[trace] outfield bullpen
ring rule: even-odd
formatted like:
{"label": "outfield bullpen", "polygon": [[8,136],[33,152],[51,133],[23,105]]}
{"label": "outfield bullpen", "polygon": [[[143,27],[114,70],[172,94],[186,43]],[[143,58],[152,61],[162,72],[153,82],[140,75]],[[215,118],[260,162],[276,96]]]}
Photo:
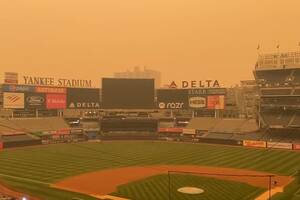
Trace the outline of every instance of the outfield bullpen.
{"label": "outfield bullpen", "polygon": [[[88,200],[94,198],[79,194],[55,189],[50,187],[51,185],[67,178],[81,174],[107,169],[135,166],[172,165],[184,165],[221,167],[245,169],[288,176],[293,174],[300,167],[300,155],[298,152],[274,150],[256,149],[252,149],[241,147],[234,147],[215,145],[180,143],[150,142],[107,142],[99,143],[62,144],[6,150],[0,153],[0,178],[7,184],[17,189],[47,200],[70,199],[74,197],[83,198]],[[156,182],[159,186],[161,177],[157,178],[152,178],[150,183]],[[232,192],[236,192],[236,187],[230,187]],[[224,184],[220,189],[225,188],[229,183]],[[122,191],[115,191],[115,194],[122,194]],[[140,188],[136,184],[139,182],[135,182],[135,187]],[[245,191],[249,189],[245,185]],[[213,200],[217,198],[209,197]],[[145,191],[148,189],[143,187]],[[120,187],[124,188],[126,185]]]}

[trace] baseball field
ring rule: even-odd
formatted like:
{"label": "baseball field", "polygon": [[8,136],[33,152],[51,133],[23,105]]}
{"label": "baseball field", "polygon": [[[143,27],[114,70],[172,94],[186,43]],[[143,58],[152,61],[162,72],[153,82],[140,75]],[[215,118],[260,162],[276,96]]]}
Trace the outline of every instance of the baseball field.
{"label": "baseball field", "polygon": [[[178,143],[142,141],[117,141],[111,142],[65,144],[50,145],[3,150],[0,154],[0,180],[2,184],[14,190],[28,194],[36,199],[56,200],[79,199],[91,200],[102,195],[111,195],[136,200],[164,200],[169,199],[188,200],[192,199],[219,200],[247,200],[254,199],[268,190],[268,179],[264,177],[243,177],[242,175],[275,175],[278,186],[284,187],[293,181],[291,176],[300,168],[300,152],[280,150],[272,150],[204,144]],[[181,193],[176,190],[183,187],[197,187],[203,189],[203,193],[194,195]],[[300,199],[292,194],[280,194],[271,199]],[[288,187],[293,187],[293,191],[298,189],[294,182]],[[167,171],[177,171],[169,175]],[[188,174],[179,172],[195,172]],[[235,174],[241,175],[237,177],[231,176]],[[208,173],[202,175],[196,173]]]}

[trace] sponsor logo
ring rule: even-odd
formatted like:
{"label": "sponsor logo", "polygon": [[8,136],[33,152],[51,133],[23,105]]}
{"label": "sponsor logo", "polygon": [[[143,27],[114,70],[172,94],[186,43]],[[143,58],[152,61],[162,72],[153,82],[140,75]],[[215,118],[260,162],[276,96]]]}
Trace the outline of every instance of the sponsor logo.
{"label": "sponsor logo", "polygon": [[5,75],[4,82],[4,83],[11,84],[18,84],[18,73],[10,72],[5,72],[4,77]]}
{"label": "sponsor logo", "polygon": [[20,100],[22,98],[19,96],[14,95],[10,95],[6,97],[9,103],[14,103]]}
{"label": "sponsor logo", "polygon": [[161,109],[165,109],[166,108],[166,104],[164,102],[160,102],[159,105],[160,110]]}
{"label": "sponsor logo", "polygon": [[243,146],[252,147],[256,147],[265,148],[267,147],[267,143],[264,141],[247,140],[246,140],[243,140]]}
{"label": "sponsor logo", "polygon": [[76,102],[72,102],[69,104],[69,108],[100,108],[100,103],[94,102],[78,102],[74,103]]}
{"label": "sponsor logo", "polygon": [[293,149],[293,144],[289,143],[273,142],[267,142],[267,147],[270,148],[286,149]]}
{"label": "sponsor logo", "polygon": [[158,132],[163,133],[182,133],[183,129],[181,128],[159,128]]}
{"label": "sponsor logo", "polygon": [[46,105],[47,109],[62,109],[66,108],[66,95],[62,94],[47,94],[46,98],[47,100],[46,99],[47,104]]}
{"label": "sponsor logo", "polygon": [[36,92],[39,93],[46,93],[61,94],[66,94],[66,88],[62,88],[50,87],[36,87]]}
{"label": "sponsor logo", "polygon": [[[185,81],[181,81],[181,87],[184,88],[220,88],[220,84],[219,84],[218,80],[203,80],[197,81],[195,80],[189,81],[183,80]],[[172,81],[170,85],[169,84],[169,88],[178,88],[178,87],[175,81]]]}
{"label": "sponsor logo", "polygon": [[45,101],[46,100],[42,97],[40,96],[29,96],[31,97],[27,97],[26,100],[30,105],[40,105],[44,103]]}
{"label": "sponsor logo", "polygon": [[165,102],[160,102],[159,104],[159,108],[162,109],[180,109],[184,107],[184,103],[175,102],[163,103]]}
{"label": "sponsor logo", "polygon": [[176,85],[175,81],[172,81],[170,85],[169,84],[169,88],[174,89],[178,88],[177,83]]}
{"label": "sponsor logo", "polygon": [[4,90],[2,91],[9,92],[34,92],[34,88],[33,86],[17,85],[3,85],[2,89]]}
{"label": "sponsor logo", "polygon": [[224,104],[225,98],[224,100],[224,95],[219,95],[221,96],[215,95],[213,96],[208,96],[207,99],[207,108],[210,109],[224,109],[224,106],[225,102]]}
{"label": "sponsor logo", "polygon": [[293,149],[296,150],[300,150],[300,144],[293,144]]}
{"label": "sponsor logo", "polygon": [[6,108],[24,108],[24,93],[8,93],[4,92],[3,95],[3,107]]}
{"label": "sponsor logo", "polygon": [[189,100],[189,107],[194,108],[205,108],[206,106],[206,98],[204,97],[190,97]]}

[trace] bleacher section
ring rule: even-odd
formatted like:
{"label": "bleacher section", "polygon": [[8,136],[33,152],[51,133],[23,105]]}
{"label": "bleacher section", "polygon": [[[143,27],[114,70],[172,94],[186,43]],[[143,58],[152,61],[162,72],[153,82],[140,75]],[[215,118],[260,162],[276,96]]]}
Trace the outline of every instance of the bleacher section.
{"label": "bleacher section", "polygon": [[292,111],[274,110],[269,110],[271,111],[263,111],[261,114],[261,115],[266,123],[267,123],[270,128],[283,128],[288,127],[288,126],[290,123],[294,114]]}
{"label": "bleacher section", "polygon": [[282,70],[272,70],[271,74],[269,70],[260,70],[255,72],[257,80],[259,80],[265,83],[273,84],[277,84],[277,83],[281,84],[285,82],[290,78],[293,73],[293,70],[291,69],[284,69],[286,70],[280,69]]}
{"label": "bleacher section", "polygon": [[287,96],[285,97],[262,97],[261,100],[261,105],[265,106],[263,107],[278,106],[276,107],[282,106],[280,107],[287,106],[295,106],[300,108],[300,97],[298,96]]}
{"label": "bleacher section", "polygon": [[35,132],[48,131],[64,129],[69,128],[69,127],[63,118],[57,117],[50,117],[48,118],[28,118],[8,119],[2,119],[0,122],[1,124],[6,126],[7,127],[11,127],[11,129],[23,131],[28,132]]}
{"label": "bleacher section", "polygon": [[261,91],[261,95],[291,95],[292,89],[293,88],[282,88],[280,89],[262,89]]}
{"label": "bleacher section", "polygon": [[235,133],[240,133],[255,132],[259,129],[254,119],[221,119],[204,117],[202,118],[194,118],[192,119],[187,127],[189,129],[195,129],[201,132],[201,131],[205,131],[211,133],[228,133],[232,134]]}
{"label": "bleacher section", "polygon": [[295,95],[300,95],[300,89],[295,89],[294,94]]}
{"label": "bleacher section", "polygon": [[3,133],[8,133],[16,131],[14,127],[11,127],[9,123],[7,123],[7,120],[3,118],[0,118],[0,134]]}
{"label": "bleacher section", "polygon": [[290,126],[299,127],[300,127],[300,113],[296,114],[293,120],[290,124]]}
{"label": "bleacher section", "polygon": [[217,123],[219,123],[220,119],[208,117],[202,117],[198,118],[192,118],[189,123],[187,127],[185,128],[192,129],[196,129],[202,131],[208,131],[212,130],[214,126],[216,126]]}

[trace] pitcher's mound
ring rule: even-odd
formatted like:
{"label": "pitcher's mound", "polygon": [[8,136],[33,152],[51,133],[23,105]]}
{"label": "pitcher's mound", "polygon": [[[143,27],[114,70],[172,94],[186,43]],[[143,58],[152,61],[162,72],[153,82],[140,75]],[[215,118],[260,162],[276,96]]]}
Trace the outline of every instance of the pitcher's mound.
{"label": "pitcher's mound", "polygon": [[181,193],[188,194],[199,194],[204,193],[204,190],[200,188],[194,187],[181,187],[183,188],[179,188],[177,191]]}

